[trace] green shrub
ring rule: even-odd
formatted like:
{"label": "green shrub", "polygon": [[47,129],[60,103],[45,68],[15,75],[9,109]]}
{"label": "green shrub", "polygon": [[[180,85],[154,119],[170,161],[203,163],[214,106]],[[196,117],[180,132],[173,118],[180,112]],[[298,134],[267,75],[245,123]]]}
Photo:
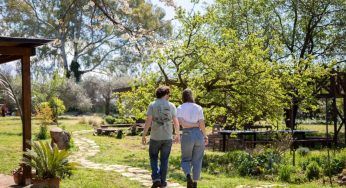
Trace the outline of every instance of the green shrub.
{"label": "green shrub", "polygon": [[238,164],[245,158],[249,155],[247,152],[243,151],[231,151],[233,152],[228,152],[225,156],[224,163],[229,163]]}
{"label": "green shrub", "polygon": [[305,178],[304,174],[297,173],[293,173],[292,175],[291,173],[291,182],[296,184],[300,184],[304,182],[306,182],[306,178]]}
{"label": "green shrub", "polygon": [[278,171],[278,167],[282,160],[282,158],[279,152],[275,150],[271,149],[264,149],[266,150],[259,152],[261,153],[256,154],[256,160],[258,161],[258,165],[262,168],[264,169],[265,173],[270,173],[268,174],[275,173]]}
{"label": "green shrub", "polygon": [[323,174],[327,176],[331,176],[339,174],[343,169],[345,166],[345,160],[337,158],[332,158],[332,156],[328,165],[328,160],[327,156],[324,156],[323,158],[323,162],[321,166],[322,166],[323,170]]}
{"label": "green shrub", "polygon": [[53,116],[53,121],[56,122],[57,122],[58,118],[58,116],[63,114],[64,113],[66,109],[63,101],[56,97],[52,97],[49,101],[49,105],[52,110]]}
{"label": "green shrub", "polygon": [[218,160],[216,159],[220,157],[221,156],[210,154],[206,154],[203,159],[202,164],[202,168],[206,169],[206,171],[207,171],[211,174],[216,174],[220,171],[217,169],[220,169],[222,165],[221,163],[220,166],[215,166]]}
{"label": "green shrub", "polygon": [[74,140],[75,139],[71,138],[68,144],[68,150],[70,150],[74,151],[76,148],[74,141]]}
{"label": "green shrub", "polygon": [[281,165],[278,171],[278,176],[279,180],[286,182],[290,182],[291,180],[291,174],[295,173],[294,172],[294,168],[292,166],[288,165]]}
{"label": "green shrub", "polygon": [[114,123],[119,124],[128,124],[135,123],[135,121],[131,118],[114,118]]}
{"label": "green shrub", "polygon": [[305,147],[300,147],[296,150],[298,154],[298,155],[303,156],[307,156],[310,152],[309,148]]}
{"label": "green shrub", "polygon": [[107,116],[106,115],[105,120],[108,124],[114,124],[115,120],[115,118],[111,116]]}
{"label": "green shrub", "polygon": [[318,179],[320,177],[321,173],[321,169],[317,162],[316,161],[312,161],[308,166],[307,164],[306,171],[306,176],[309,181],[313,179]]}
{"label": "green shrub", "polygon": [[222,155],[210,154],[206,154],[204,157],[202,167],[211,174],[220,174],[221,172],[228,175],[235,175],[237,171],[235,167],[235,164],[239,164],[239,161],[241,161],[241,155],[247,155],[247,153],[242,151],[233,151]]}
{"label": "green shrub", "polygon": [[48,139],[48,133],[47,129],[48,131],[47,125],[40,125],[40,127],[39,131],[36,135],[36,140],[43,140]]}
{"label": "green shrub", "polygon": [[303,171],[305,171],[306,170],[308,165],[313,161],[317,162],[317,164],[321,164],[325,162],[324,161],[321,156],[322,155],[317,154],[313,154],[311,155],[300,162],[299,164]]}
{"label": "green shrub", "polygon": [[257,161],[254,157],[249,154],[246,156],[241,158],[241,161],[237,167],[237,170],[240,176],[258,175],[260,174],[260,171],[258,167],[257,166],[258,162]]}
{"label": "green shrub", "polygon": [[124,134],[122,130],[119,130],[116,135],[117,140],[118,139],[122,139],[124,136]]}

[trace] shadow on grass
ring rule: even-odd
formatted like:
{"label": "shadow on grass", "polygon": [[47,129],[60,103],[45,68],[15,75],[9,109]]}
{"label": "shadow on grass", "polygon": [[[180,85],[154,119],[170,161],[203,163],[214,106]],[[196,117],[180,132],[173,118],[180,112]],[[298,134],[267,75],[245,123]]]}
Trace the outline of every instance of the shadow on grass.
{"label": "shadow on grass", "polygon": [[0,132],[0,136],[22,136],[22,133],[18,133],[4,132]]}

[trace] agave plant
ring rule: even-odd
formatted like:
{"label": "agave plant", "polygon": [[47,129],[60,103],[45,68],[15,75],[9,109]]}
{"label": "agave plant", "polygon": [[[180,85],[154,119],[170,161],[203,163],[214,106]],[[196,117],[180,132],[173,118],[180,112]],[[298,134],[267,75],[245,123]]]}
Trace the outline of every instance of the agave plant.
{"label": "agave plant", "polygon": [[36,170],[36,174],[38,179],[43,179],[56,178],[63,179],[68,176],[72,175],[72,171],[75,167],[75,164],[68,161],[69,153],[65,150],[59,150],[55,144],[52,148],[48,141],[37,141],[32,143],[32,149],[25,152],[25,156],[22,162],[30,166]]}

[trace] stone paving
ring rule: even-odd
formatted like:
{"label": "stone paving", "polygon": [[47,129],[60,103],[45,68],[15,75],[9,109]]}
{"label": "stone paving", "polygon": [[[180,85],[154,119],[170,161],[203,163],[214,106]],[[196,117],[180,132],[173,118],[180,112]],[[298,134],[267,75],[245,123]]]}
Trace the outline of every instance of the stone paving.
{"label": "stone paving", "polygon": [[[140,182],[144,187],[150,187],[152,184],[150,173],[148,170],[133,167],[124,165],[113,165],[96,163],[87,159],[96,155],[100,150],[99,146],[92,140],[86,138],[82,136],[83,134],[92,133],[92,130],[84,130],[82,131],[77,131],[73,133],[74,144],[78,147],[78,151],[73,153],[70,157],[70,161],[78,163],[85,168],[93,169],[97,169],[107,171],[112,171],[120,173],[122,176],[126,177],[131,180]],[[184,188],[179,183],[168,182],[168,187],[177,188]]]}

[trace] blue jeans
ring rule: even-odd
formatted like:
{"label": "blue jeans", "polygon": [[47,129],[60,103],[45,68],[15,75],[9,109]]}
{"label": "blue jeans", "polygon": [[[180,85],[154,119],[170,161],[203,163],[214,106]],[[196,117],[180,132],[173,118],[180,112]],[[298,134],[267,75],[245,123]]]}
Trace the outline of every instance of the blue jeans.
{"label": "blue jeans", "polygon": [[204,141],[204,137],[200,129],[198,128],[191,128],[187,129],[183,129],[182,139],[181,140],[181,144],[182,160],[181,162],[182,168],[185,174],[191,174],[191,167],[193,172],[193,176],[192,176],[195,181],[199,180],[202,166],[202,161],[203,159],[205,146]]}
{"label": "blue jeans", "polygon": [[[152,171],[152,178],[153,182],[160,181],[162,182],[160,183],[165,183],[168,169],[168,163],[172,145],[172,140],[152,140],[151,138],[149,145],[149,149],[150,163]],[[160,152],[160,167],[158,167],[158,155]]]}

